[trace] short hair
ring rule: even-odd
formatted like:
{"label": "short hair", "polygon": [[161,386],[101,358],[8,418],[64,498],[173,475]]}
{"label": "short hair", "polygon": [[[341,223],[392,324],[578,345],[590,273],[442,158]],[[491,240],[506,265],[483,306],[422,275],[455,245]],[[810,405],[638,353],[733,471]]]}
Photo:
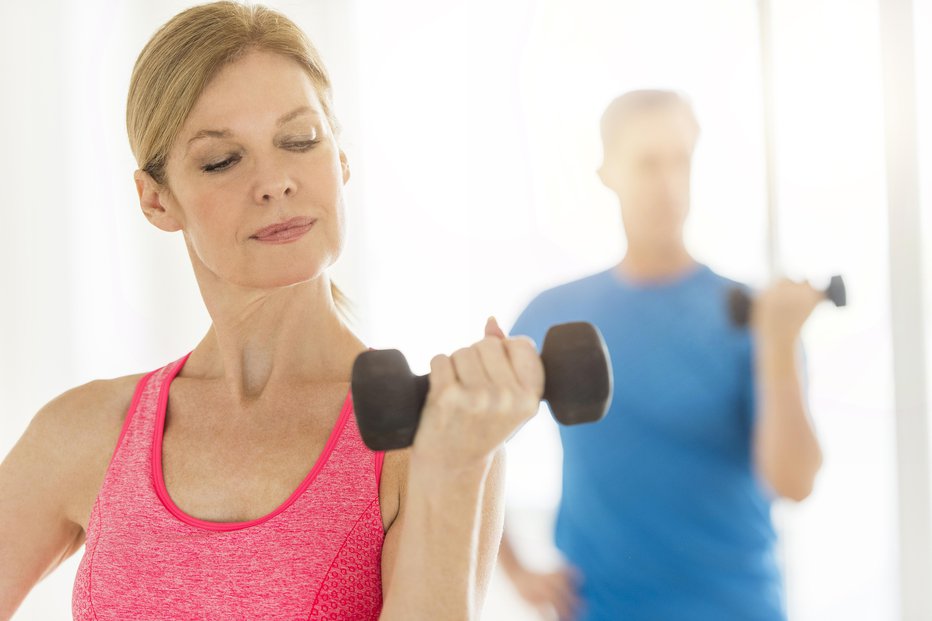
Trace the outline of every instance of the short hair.
{"label": "short hair", "polygon": [[631,122],[632,118],[644,113],[660,109],[676,106],[681,107],[694,128],[698,137],[700,127],[688,96],[678,91],[657,89],[641,89],[627,92],[613,99],[606,108],[601,118],[600,129],[603,148],[603,153],[607,154],[611,147],[617,142],[625,127]]}

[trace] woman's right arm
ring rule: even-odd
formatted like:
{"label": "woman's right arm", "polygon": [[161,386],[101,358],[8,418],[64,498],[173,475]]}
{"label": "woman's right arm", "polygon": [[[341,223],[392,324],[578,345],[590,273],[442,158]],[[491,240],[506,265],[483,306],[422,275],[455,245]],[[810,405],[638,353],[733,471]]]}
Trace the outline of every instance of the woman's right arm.
{"label": "woman's right arm", "polygon": [[32,588],[42,579],[82,546],[86,535],[78,517],[86,504],[83,500],[96,483],[96,470],[100,469],[101,455],[108,457],[107,444],[112,452],[115,440],[113,427],[116,423],[112,414],[113,380],[98,380],[68,390],[49,402],[38,411],[19,440],[0,464],[0,621],[9,620]]}
{"label": "woman's right arm", "polygon": [[538,410],[544,383],[544,369],[534,343],[524,337],[508,340],[492,318],[486,324],[486,338],[449,356],[437,355],[431,361],[430,386],[410,454],[407,482],[402,486],[399,512],[386,534],[382,550],[384,600],[380,620],[418,620],[471,621],[480,617],[501,534],[503,512],[505,440]]}

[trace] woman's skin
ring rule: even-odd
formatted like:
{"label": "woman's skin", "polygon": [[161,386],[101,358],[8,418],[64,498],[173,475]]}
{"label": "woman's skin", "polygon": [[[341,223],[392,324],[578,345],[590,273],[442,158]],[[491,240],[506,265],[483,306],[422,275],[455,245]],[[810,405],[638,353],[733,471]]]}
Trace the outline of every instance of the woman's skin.
{"label": "woman's skin", "polygon": [[[346,232],[343,187],[350,177],[347,159],[335,140],[312,82],[300,66],[283,56],[254,50],[226,67],[210,82],[186,120],[168,156],[165,186],[140,169],[134,175],[143,214],[153,225],[166,232],[181,231],[212,325],[171,385],[163,448],[163,471],[168,493],[181,510],[199,519],[222,522],[251,520],[271,512],[293,492],[323,448],[347,393],[353,360],[368,348],[340,321],[325,270],[341,255]],[[484,337],[471,346],[431,359],[431,387],[413,446],[386,454],[379,494],[385,537],[382,555],[383,619],[477,619],[501,538],[505,439],[535,413],[543,390],[543,367],[530,338],[506,338],[494,320],[487,321]],[[0,468],[0,619],[9,619],[35,583],[83,545],[88,521],[140,373],[115,379],[93,381],[63,393],[40,410]],[[252,237],[258,229],[298,215],[317,218],[312,228],[296,242],[274,245]]]}

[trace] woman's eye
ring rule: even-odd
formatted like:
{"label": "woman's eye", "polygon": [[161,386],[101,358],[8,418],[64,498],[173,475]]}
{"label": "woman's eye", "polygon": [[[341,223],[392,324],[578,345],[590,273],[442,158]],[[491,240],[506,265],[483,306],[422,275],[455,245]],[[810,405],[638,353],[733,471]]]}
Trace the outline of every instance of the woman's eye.
{"label": "woman's eye", "polygon": [[[221,171],[230,167],[242,158],[238,155],[233,155],[223,160],[218,162],[207,164],[201,167],[204,172],[208,173]],[[294,151],[303,152],[309,150],[319,143],[320,138],[307,140],[291,141],[283,144],[284,147]]]}
{"label": "woman's eye", "polygon": [[239,160],[239,156],[231,156],[226,159],[219,162],[208,164],[202,167],[203,172],[213,172],[223,170],[227,168],[234,163]]}
{"label": "woman's eye", "polygon": [[293,141],[286,143],[287,148],[298,151],[306,151],[308,150],[320,142],[320,139],[310,139],[312,140]]}

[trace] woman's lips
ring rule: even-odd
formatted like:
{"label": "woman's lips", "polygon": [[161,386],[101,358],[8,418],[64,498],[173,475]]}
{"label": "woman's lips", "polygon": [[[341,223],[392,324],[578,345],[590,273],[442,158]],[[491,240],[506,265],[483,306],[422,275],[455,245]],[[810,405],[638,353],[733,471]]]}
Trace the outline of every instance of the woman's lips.
{"label": "woman's lips", "polygon": [[314,218],[303,216],[296,216],[270,225],[263,228],[255,232],[253,237],[267,237],[282,230],[289,228],[307,225],[315,220]]}
{"label": "woman's lips", "polygon": [[314,220],[302,225],[292,226],[273,233],[262,236],[254,236],[254,239],[266,243],[288,243],[297,240],[312,228],[315,222]]}

